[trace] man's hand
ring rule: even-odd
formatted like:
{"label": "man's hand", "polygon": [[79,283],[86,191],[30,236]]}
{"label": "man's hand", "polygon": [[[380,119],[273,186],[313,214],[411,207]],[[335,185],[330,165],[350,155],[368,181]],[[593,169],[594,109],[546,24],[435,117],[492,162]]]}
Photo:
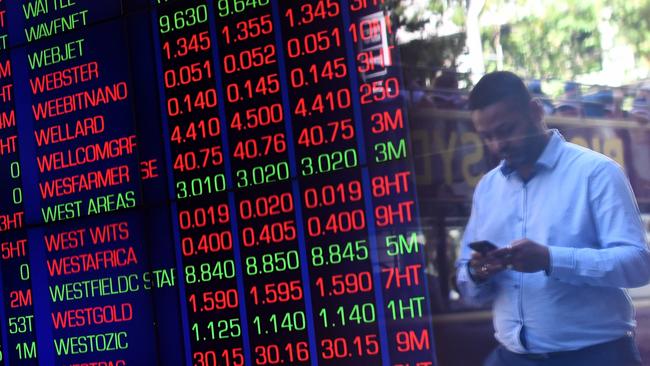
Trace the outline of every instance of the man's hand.
{"label": "man's hand", "polygon": [[541,271],[549,271],[550,267],[550,255],[548,247],[537,243],[528,239],[521,239],[513,242],[507,247],[499,249],[489,253],[489,256],[500,259],[505,267],[516,271],[531,273]]}
{"label": "man's hand", "polygon": [[472,279],[476,281],[481,282],[486,280],[493,275],[505,269],[505,265],[503,264],[501,259],[493,257],[489,254],[485,256],[477,252],[473,252],[470,260],[469,265],[471,269],[471,273]]}

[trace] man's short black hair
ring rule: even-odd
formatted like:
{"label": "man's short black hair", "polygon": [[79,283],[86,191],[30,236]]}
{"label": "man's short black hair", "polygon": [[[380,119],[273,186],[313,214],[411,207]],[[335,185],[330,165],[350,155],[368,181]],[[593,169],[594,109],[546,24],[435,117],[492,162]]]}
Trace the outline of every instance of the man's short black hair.
{"label": "man's short black hair", "polygon": [[505,71],[499,71],[485,74],[474,87],[470,93],[468,106],[470,110],[475,110],[482,109],[496,103],[503,101],[509,101],[516,105],[526,108],[531,99],[531,96],[525,84],[518,76],[511,72]]}

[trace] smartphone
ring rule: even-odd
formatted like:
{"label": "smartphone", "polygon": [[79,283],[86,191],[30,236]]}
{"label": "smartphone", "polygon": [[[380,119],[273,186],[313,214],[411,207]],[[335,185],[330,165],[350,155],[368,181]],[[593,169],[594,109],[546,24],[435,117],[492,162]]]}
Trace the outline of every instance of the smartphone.
{"label": "smartphone", "polygon": [[475,251],[479,252],[480,254],[485,255],[489,252],[497,249],[496,245],[489,241],[483,240],[484,241],[479,241],[473,242],[469,244],[469,247]]}

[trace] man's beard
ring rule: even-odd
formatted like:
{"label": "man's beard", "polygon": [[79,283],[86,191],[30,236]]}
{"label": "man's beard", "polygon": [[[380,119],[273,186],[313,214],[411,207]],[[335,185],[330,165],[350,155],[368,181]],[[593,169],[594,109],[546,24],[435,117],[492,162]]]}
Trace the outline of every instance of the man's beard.
{"label": "man's beard", "polygon": [[513,169],[516,169],[522,166],[534,164],[539,157],[540,149],[543,144],[543,138],[544,132],[540,132],[531,126],[527,132],[527,134],[519,148],[509,149],[499,152],[499,157],[504,160],[509,167]]}

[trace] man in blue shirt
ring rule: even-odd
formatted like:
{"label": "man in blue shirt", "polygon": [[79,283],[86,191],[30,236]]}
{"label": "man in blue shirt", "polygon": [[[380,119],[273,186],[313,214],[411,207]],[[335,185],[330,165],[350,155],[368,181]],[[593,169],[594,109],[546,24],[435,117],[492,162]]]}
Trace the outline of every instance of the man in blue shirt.
{"label": "man in blue shirt", "polygon": [[[471,215],[463,238],[461,255],[457,263],[458,285],[466,302],[478,305],[492,304],[496,339],[501,343],[486,360],[486,366],[554,365],[571,366],[615,366],[642,365],[633,337],[635,324],[633,307],[625,288],[642,286],[650,281],[650,257],[637,204],[625,174],[614,161],[600,154],[566,141],[557,130],[547,130],[543,121],[542,105],[531,97],[522,80],[510,72],[494,72],[483,77],[470,93],[469,104],[474,125],[490,152],[500,157],[502,162],[482,178],[475,190]],[[494,243],[498,248],[483,255],[469,248],[469,243],[484,240]]]}

